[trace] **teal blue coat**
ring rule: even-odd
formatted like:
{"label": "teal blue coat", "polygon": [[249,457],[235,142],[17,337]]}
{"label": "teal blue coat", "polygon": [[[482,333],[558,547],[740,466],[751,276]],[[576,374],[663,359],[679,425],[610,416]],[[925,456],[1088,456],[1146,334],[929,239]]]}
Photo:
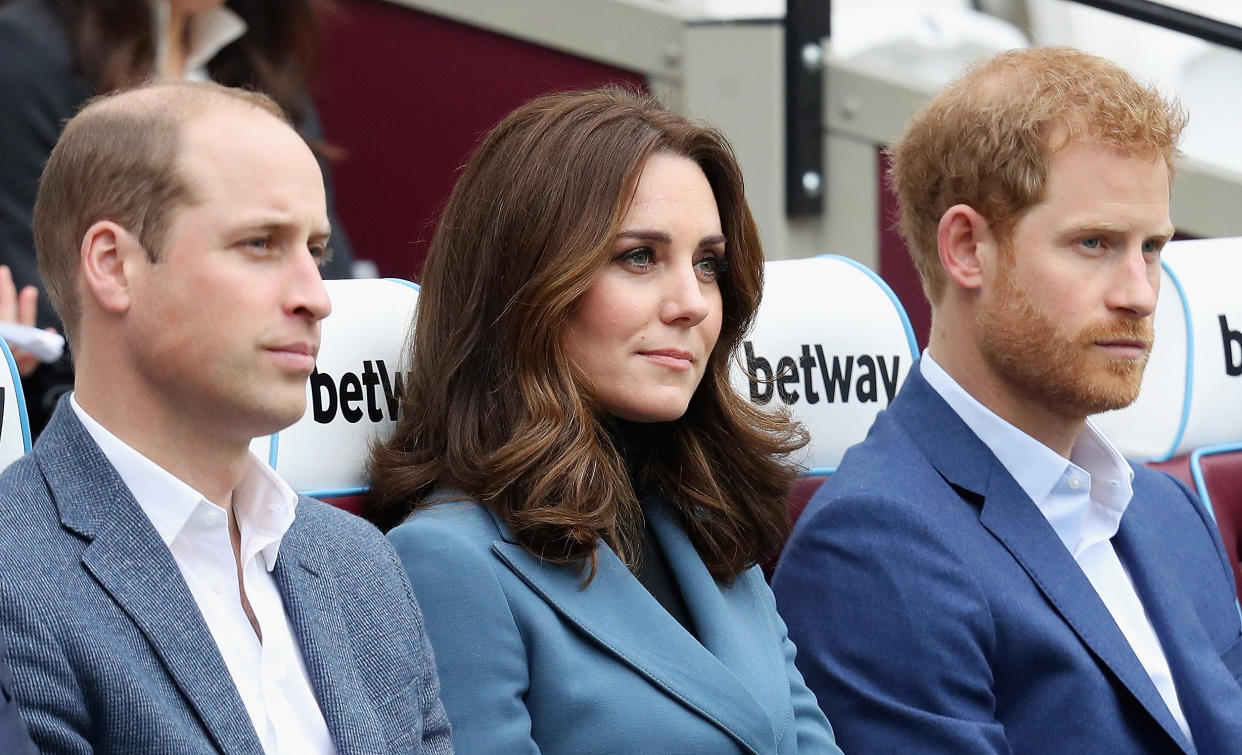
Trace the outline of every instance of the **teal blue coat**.
{"label": "teal blue coat", "polygon": [[456,751],[473,755],[535,753],[839,753],[827,721],[794,665],[794,650],[760,571],[753,567],[726,587],[713,579],[685,533],[661,506],[648,511],[659,546],[664,552],[701,640],[696,640],[658,603],[608,546],[600,543],[598,574],[584,590],[582,572],[542,562],[518,545],[500,519],[474,501],[450,499],[419,512],[389,534],[413,584],[437,660]]}

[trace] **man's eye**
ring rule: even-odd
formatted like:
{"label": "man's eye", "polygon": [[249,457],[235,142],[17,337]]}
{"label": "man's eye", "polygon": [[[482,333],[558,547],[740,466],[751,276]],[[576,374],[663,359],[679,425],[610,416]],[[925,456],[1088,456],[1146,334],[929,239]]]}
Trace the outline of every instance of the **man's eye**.
{"label": "man's eye", "polygon": [[326,245],[317,245],[309,248],[311,254],[320,268],[324,267],[333,257],[333,249]]}
{"label": "man's eye", "polygon": [[1160,253],[1162,246],[1159,242],[1152,240],[1143,241],[1142,248],[1142,252],[1145,254],[1151,254]]}
{"label": "man's eye", "polygon": [[1102,243],[1100,237],[1090,237],[1082,240],[1081,243],[1085,248],[1092,249],[1099,249]]}

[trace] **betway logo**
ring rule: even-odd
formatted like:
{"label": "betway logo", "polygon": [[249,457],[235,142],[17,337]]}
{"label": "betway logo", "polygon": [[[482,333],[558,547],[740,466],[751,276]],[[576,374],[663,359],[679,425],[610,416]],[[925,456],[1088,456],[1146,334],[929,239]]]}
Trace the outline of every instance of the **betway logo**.
{"label": "betway logo", "polygon": [[1231,377],[1242,376],[1242,332],[1230,329],[1226,316],[1222,313],[1218,318],[1223,342],[1226,374]]}
{"label": "betway logo", "polygon": [[746,340],[744,347],[751,402],[765,406],[777,395],[784,404],[790,405],[802,400],[809,404],[816,404],[823,400],[829,403],[850,401],[851,397],[860,403],[879,402],[880,390],[890,403],[896,392],[900,361],[900,355],[834,355],[829,358],[820,344],[802,344],[800,357],[784,356],[776,358],[775,369],[767,357],[756,356],[752,342]]}
{"label": "betway logo", "polygon": [[390,375],[383,360],[367,360],[362,362],[362,373],[344,372],[338,380],[329,374],[315,370],[310,377],[313,417],[316,422],[326,424],[334,420],[338,412],[350,423],[358,423],[365,415],[370,422],[396,421],[404,383],[409,376],[396,370]]}

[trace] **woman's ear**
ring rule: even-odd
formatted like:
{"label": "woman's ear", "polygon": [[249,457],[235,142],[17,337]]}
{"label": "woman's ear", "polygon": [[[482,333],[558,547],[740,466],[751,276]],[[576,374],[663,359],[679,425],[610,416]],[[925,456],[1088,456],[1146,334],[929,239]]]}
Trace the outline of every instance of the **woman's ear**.
{"label": "woman's ear", "polygon": [[983,283],[984,262],[992,255],[995,245],[995,238],[985,218],[969,205],[958,204],[951,207],[942,215],[938,228],[938,249],[940,260],[950,279],[963,289],[979,289]]}
{"label": "woman's ear", "polygon": [[130,305],[132,280],[135,260],[139,254],[145,259],[147,252],[135,236],[114,221],[98,221],[89,227],[83,238],[80,250],[80,267],[85,289],[104,311],[120,314],[127,311]]}

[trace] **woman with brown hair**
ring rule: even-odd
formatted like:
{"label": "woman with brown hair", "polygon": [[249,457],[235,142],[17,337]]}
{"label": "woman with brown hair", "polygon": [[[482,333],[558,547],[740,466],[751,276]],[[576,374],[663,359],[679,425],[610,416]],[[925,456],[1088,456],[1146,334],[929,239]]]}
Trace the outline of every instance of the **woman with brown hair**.
{"label": "woman with brown hair", "polygon": [[837,752],[830,728],[793,664],[794,652],[756,562],[778,550],[788,530],[783,500],[796,472],[787,456],[806,442],[799,426],[752,406],[729,385],[729,363],[756,310],[762,285],[762,253],[736,161],[722,135],[670,113],[648,98],[617,89],[548,95],[521,106],[490,132],[469,161],[447,204],[426,263],[411,344],[410,375],[395,436],[374,452],[372,519],[390,533],[424,611],[458,751],[471,753],[694,752]]}

